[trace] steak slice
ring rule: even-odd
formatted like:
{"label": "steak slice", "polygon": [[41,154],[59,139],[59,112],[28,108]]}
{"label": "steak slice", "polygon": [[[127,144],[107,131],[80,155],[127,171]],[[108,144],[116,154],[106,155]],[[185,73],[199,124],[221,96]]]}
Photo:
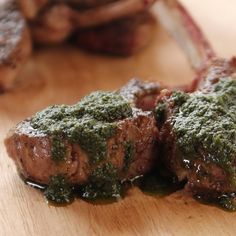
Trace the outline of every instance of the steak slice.
{"label": "steak slice", "polygon": [[[51,154],[52,145],[50,136],[41,133],[30,126],[30,120],[28,119],[18,124],[9,134],[5,141],[5,144],[9,155],[14,161],[20,173],[26,178],[42,184],[48,184],[51,176],[62,174],[66,176],[70,183],[75,184],[81,184],[87,182],[90,174],[97,167],[90,164],[88,156],[78,144],[67,144],[68,151],[66,157],[66,161],[60,164],[55,163],[52,159]],[[142,112],[138,110],[134,112],[134,118],[130,119],[126,119],[118,122],[118,131],[116,135],[107,141],[108,154],[109,158],[108,161],[118,168],[120,179],[129,179],[143,174],[149,171],[153,167],[155,157],[155,145],[158,133],[155,127],[155,121],[152,115],[148,112]],[[124,170],[125,166],[125,148],[124,143],[128,141],[134,142],[135,150],[132,162],[128,170]]]}
{"label": "steak slice", "polygon": [[157,82],[143,82],[135,78],[129,81],[126,85],[121,88],[119,92],[123,96],[134,106],[142,110],[147,111],[153,111],[155,107],[156,101],[157,98],[161,91],[166,87]]}
{"label": "steak slice", "polygon": [[236,184],[235,180],[236,176],[235,166],[236,160],[236,129],[235,125],[236,115],[236,85],[235,76],[236,68],[235,59],[229,60],[219,60],[213,61],[211,65],[202,72],[197,90],[190,94],[178,92],[163,91],[157,101],[158,105],[156,109],[157,122],[160,129],[160,142],[162,162],[165,167],[171,175],[176,175],[179,180],[187,179],[187,183],[186,188],[194,194],[206,196],[210,198],[216,198],[226,194],[236,192]]}
{"label": "steak slice", "polygon": [[[72,142],[71,139],[65,137],[66,131],[65,127],[62,138],[59,143],[65,145],[66,151],[62,161],[55,161],[52,152],[53,148],[53,134],[44,131],[33,124],[35,117],[39,117],[39,122],[45,123],[40,117],[44,116],[47,123],[48,113],[52,109],[65,109],[60,106],[56,106],[44,111],[33,117],[21,122],[9,132],[8,136],[5,141],[6,148],[9,155],[14,161],[19,172],[27,179],[43,184],[49,184],[50,178],[56,175],[61,174],[65,176],[69,183],[75,185],[88,183],[92,172],[98,167],[102,166],[107,163],[111,164],[117,171],[120,180],[131,179],[137,176],[145,174],[155,166],[157,155],[156,151],[158,136],[158,131],[156,127],[156,122],[152,112],[144,111],[133,106],[129,108],[131,112],[129,116],[117,119],[115,120],[116,128],[115,134],[106,139],[106,157],[98,162],[91,161],[91,156],[84,146],[83,141],[77,142]],[[101,114],[107,116],[113,108],[109,106],[109,100],[102,109],[102,114],[99,109],[93,115],[99,120]],[[95,123],[91,128],[93,133],[89,141],[91,140],[90,147],[97,151],[96,142],[94,141],[94,130],[100,123]],[[92,115],[90,102],[84,109],[88,109],[89,114]],[[80,133],[75,134],[75,137],[84,132],[84,129],[80,127]],[[96,155],[100,155],[102,151],[92,152]],[[100,110],[100,100],[96,101]],[[125,98],[119,95],[125,101],[129,104]],[[66,109],[70,109],[72,106],[66,106]],[[102,135],[101,132],[106,132],[103,130],[97,134]],[[107,119],[111,118],[110,114]],[[55,121],[55,125],[59,124]],[[54,120],[49,121],[54,123]],[[65,123],[66,127],[69,124]],[[65,112],[67,120],[67,113]],[[113,124],[114,120],[110,123]]]}
{"label": "steak slice", "polygon": [[91,51],[100,52],[125,56],[131,55],[136,52],[148,45],[148,44],[153,37],[154,31],[154,27],[156,26],[156,22],[154,16],[149,12],[144,12],[137,14],[130,17],[110,22],[107,24],[100,25],[96,27],[91,27],[77,32],[77,42],[79,46],[86,49]]}
{"label": "steak slice", "polygon": [[5,90],[11,87],[16,76],[21,67],[28,57],[31,51],[31,41],[27,26],[25,21],[22,15],[16,5],[13,1],[4,1],[0,6],[1,7],[0,16],[0,30],[1,34],[0,41],[0,75],[1,73],[0,82],[0,90],[4,91]]}
{"label": "steak slice", "polygon": [[17,0],[20,8],[23,14],[26,19],[30,19],[31,20],[35,18],[40,10],[45,6],[51,2],[51,0]]}

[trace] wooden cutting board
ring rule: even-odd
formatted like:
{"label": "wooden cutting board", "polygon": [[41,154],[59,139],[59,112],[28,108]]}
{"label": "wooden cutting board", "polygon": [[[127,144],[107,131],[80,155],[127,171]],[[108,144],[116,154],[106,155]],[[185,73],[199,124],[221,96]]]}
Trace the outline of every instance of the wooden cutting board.
{"label": "wooden cutting board", "polygon": [[[128,195],[121,202],[105,205],[93,205],[81,200],[77,200],[68,207],[53,207],[46,204],[41,193],[23,184],[16,172],[14,164],[8,157],[2,142],[7,132],[14,124],[48,105],[58,103],[73,104],[86,94],[95,90],[110,90],[117,89],[134,76],[146,80],[151,79],[173,85],[188,82],[192,77],[192,73],[184,56],[175,44],[159,26],[157,26],[154,39],[148,48],[130,58],[115,58],[90,54],[69,46],[63,46],[59,48],[48,48],[35,52],[19,76],[17,84],[11,92],[0,96],[0,217],[0,236],[31,236],[54,236],[113,235],[164,235],[236,235],[236,213],[229,213],[212,206],[201,205],[181,191],[164,198],[147,196],[135,188],[129,191]],[[207,0],[203,1],[189,0],[183,0],[204,30],[218,52],[223,56],[228,57],[236,53],[236,0]]]}

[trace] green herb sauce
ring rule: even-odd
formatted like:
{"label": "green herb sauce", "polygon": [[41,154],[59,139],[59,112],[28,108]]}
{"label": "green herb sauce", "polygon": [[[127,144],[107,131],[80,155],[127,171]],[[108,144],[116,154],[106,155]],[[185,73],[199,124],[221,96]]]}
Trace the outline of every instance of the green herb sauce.
{"label": "green herb sauce", "polygon": [[91,174],[89,178],[88,183],[84,185],[70,186],[68,183],[66,178],[62,175],[52,176],[49,185],[45,189],[44,194],[47,200],[52,203],[61,204],[69,203],[73,201],[74,197],[80,197],[87,200],[92,201],[98,200],[100,199],[113,200],[117,199],[121,197],[122,187],[121,181],[119,179],[118,172],[116,168],[110,163],[106,163],[99,166],[94,169]]}
{"label": "green herb sauce", "polygon": [[46,199],[50,202],[52,202],[58,204],[63,204],[72,202],[74,198],[73,191],[72,187],[69,186],[66,179],[63,175],[59,175],[55,176],[52,176],[50,181],[49,185],[44,192],[44,195]]}
{"label": "green herb sauce", "polygon": [[112,199],[110,198],[116,199],[121,197],[121,183],[118,176],[118,172],[116,168],[110,163],[105,163],[105,164],[96,168],[92,173],[89,179],[88,184],[85,185],[80,187],[81,197],[89,200],[106,199]]}
{"label": "green herb sauce", "polygon": [[[160,101],[157,105],[154,110],[154,114],[157,122],[157,127],[160,129],[166,120],[168,115],[167,112],[167,110],[168,106],[167,101]],[[189,95],[185,93],[178,91],[174,91],[170,99],[170,103],[171,102],[176,106],[180,106],[184,103],[185,103],[188,98]]]}
{"label": "green herb sauce", "polygon": [[154,196],[160,197],[168,195],[177,191],[178,190],[182,189],[186,183],[185,181],[179,182],[178,181],[176,178],[164,177],[159,174],[155,171],[153,172],[148,174],[138,179],[137,179],[136,183],[143,192],[148,194]]}
{"label": "green herb sauce", "polygon": [[236,210],[236,198],[235,193],[231,193],[233,194],[223,195],[213,198],[209,198],[209,196],[205,196],[199,195],[194,196],[194,198],[198,201],[203,204],[212,205],[220,208],[226,211],[231,212],[235,212]]}
{"label": "green herb sauce", "polygon": [[52,139],[51,137],[52,142],[52,146],[51,155],[53,160],[57,162],[58,161],[63,161],[65,160],[66,152],[67,149],[62,136],[53,134]]}
{"label": "green herb sauce", "polygon": [[160,127],[164,122],[166,118],[166,114],[164,113],[166,113],[167,105],[165,102],[161,102],[155,107],[155,111],[154,112],[157,123],[157,127],[158,126]]}
{"label": "green herb sauce", "polygon": [[79,144],[82,149],[87,152],[91,162],[92,163],[96,164],[105,159],[107,154],[107,140],[116,134],[117,125],[116,121],[132,116],[132,109],[128,101],[126,100],[119,94],[114,92],[96,92],[87,96],[77,104],[72,106],[63,105],[59,106],[52,106],[36,114],[31,121],[31,126],[50,136],[52,145],[51,156],[54,161],[61,161],[65,160],[66,152],[66,142]]}
{"label": "green herb sauce", "polygon": [[[67,148],[68,144],[78,144],[88,155],[91,167],[96,169],[91,174],[87,185],[78,187],[82,197],[87,199],[108,198],[116,198],[120,196],[121,186],[117,169],[111,164],[107,160],[107,140],[116,135],[117,127],[117,121],[123,119],[127,118],[132,116],[132,109],[128,101],[117,93],[109,92],[95,92],[81,100],[78,104],[71,106],[64,105],[58,106],[52,106],[36,114],[31,120],[31,126],[44,134],[49,135],[51,142],[51,158],[56,162],[66,161]],[[72,200],[75,191],[75,187],[70,187],[63,175],[52,176],[49,186],[45,189],[45,197],[50,201],[57,203],[66,203]],[[101,161],[107,161],[105,164],[100,164]]]}
{"label": "green herb sauce", "polygon": [[126,172],[129,168],[133,160],[134,154],[135,145],[134,144],[132,141],[128,141],[124,143],[125,152],[124,165],[124,169]]}
{"label": "green herb sauce", "polygon": [[[176,136],[177,144],[183,155],[183,162],[186,163],[185,167],[190,168],[192,162],[197,158],[201,157],[205,163],[214,163],[223,168],[229,174],[232,186],[236,186],[236,170],[233,163],[236,156],[236,80],[229,78],[221,78],[212,88],[208,93],[200,92],[196,92],[190,95],[183,93],[179,96],[173,95],[172,99],[178,107],[174,112],[169,121],[173,125],[173,130]],[[203,155],[204,152],[208,155]]]}

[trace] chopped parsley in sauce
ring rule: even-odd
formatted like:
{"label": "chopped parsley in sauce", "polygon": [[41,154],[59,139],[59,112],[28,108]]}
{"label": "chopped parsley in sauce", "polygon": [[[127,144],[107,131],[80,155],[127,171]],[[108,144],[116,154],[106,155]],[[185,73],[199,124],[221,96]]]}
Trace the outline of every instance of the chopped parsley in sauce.
{"label": "chopped parsley in sauce", "polygon": [[92,163],[98,163],[106,158],[107,150],[107,140],[116,134],[117,126],[117,121],[132,116],[132,108],[127,100],[117,93],[113,92],[96,92],[87,96],[77,104],[72,106],[64,105],[58,105],[52,106],[36,114],[36,116],[32,118],[31,123],[32,127],[41,131],[51,137],[52,149],[51,155],[53,160],[57,161],[61,161],[65,160],[67,151],[67,145],[64,143],[78,144],[88,155]]}
{"label": "chopped parsley in sauce", "polygon": [[[212,85],[211,91],[205,92],[200,91],[190,94],[184,94],[180,96],[181,100],[180,104],[174,112],[174,113],[169,120],[173,127],[173,132],[175,133],[177,144],[183,156],[183,162],[186,163],[185,168],[191,168],[191,163],[197,158],[204,156],[202,161],[209,164],[213,163],[221,167],[230,177],[231,185],[236,187],[236,169],[234,164],[236,156],[236,80],[229,78],[222,78],[216,84]],[[185,97],[185,102],[183,102],[183,97]],[[202,154],[206,152],[206,156]]]}
{"label": "chopped parsley in sauce", "polygon": [[[36,114],[30,121],[33,128],[49,136],[51,141],[51,157],[53,161],[60,163],[66,160],[68,153],[68,145],[78,144],[83,151],[87,153],[92,171],[88,180],[88,184],[80,186],[81,197],[88,199],[107,198],[116,198],[120,196],[121,186],[118,174],[118,170],[109,162],[107,155],[108,140],[116,135],[117,129],[117,121],[127,118],[132,117],[132,108],[127,100],[117,93],[113,92],[94,92],[83,99],[77,104],[72,106],[62,105],[58,105],[52,106]],[[50,201],[57,203],[67,203],[73,198],[74,187],[69,186],[66,177],[62,175],[52,176],[49,185],[45,191],[45,197]],[[125,149],[127,157],[127,165],[129,165],[132,150],[131,143]]]}

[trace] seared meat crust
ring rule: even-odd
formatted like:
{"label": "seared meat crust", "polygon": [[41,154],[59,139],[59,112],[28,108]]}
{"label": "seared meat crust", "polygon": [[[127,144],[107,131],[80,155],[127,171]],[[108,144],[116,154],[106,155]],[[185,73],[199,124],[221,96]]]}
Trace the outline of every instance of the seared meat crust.
{"label": "seared meat crust", "polygon": [[134,16],[116,21],[103,25],[96,27],[89,28],[84,30],[78,31],[77,36],[77,44],[83,48],[97,52],[100,52],[114,54],[125,56],[130,55],[138,51],[143,48],[149,43],[152,38],[154,30],[155,24],[155,20],[150,12],[144,12]]}
{"label": "seared meat crust", "polygon": [[11,87],[15,78],[15,77],[28,57],[31,51],[31,41],[28,29],[25,21],[16,4],[12,1],[8,1],[1,6],[0,17],[0,30],[1,34],[0,43],[0,75],[1,73],[0,82],[0,90],[5,90]]}
{"label": "seared meat crust", "polygon": [[[209,156],[214,160],[214,157],[211,157],[212,153],[208,150],[204,149],[200,152],[202,144],[195,148],[198,152],[198,156],[193,156],[191,163],[188,162],[178,144],[178,138],[173,126],[172,118],[178,108],[178,107],[171,98],[173,92],[166,90],[161,92],[161,94],[157,100],[157,104],[165,104],[165,111],[162,115],[161,120],[158,124],[160,129],[160,147],[161,151],[160,155],[162,157],[162,163],[170,175],[177,176],[179,180],[185,179],[188,181],[186,187],[188,189],[194,194],[199,194],[208,195],[211,197],[216,197],[220,195],[235,192],[236,188],[234,182],[234,178],[230,171],[234,171],[236,157],[233,158],[229,167],[223,167],[220,163],[220,159],[218,165],[216,161],[209,161]],[[209,66],[202,71],[195,86],[196,94],[200,92],[204,94],[210,94],[221,79],[225,80],[235,78],[236,68],[235,58],[228,60],[224,60],[222,59],[213,61]],[[229,130],[229,132],[234,132],[233,130]],[[184,133],[182,138],[185,138]],[[233,101],[235,105],[235,101]]]}
{"label": "seared meat crust", "polygon": [[[34,129],[31,125],[30,118],[18,124],[15,128],[11,130],[5,141],[6,148],[9,155],[14,161],[20,173],[27,179],[43,184],[48,184],[52,175],[63,174],[71,184],[82,184],[87,182],[92,171],[96,169],[97,165],[101,165],[107,162],[112,164],[118,171],[120,180],[130,179],[148,172],[155,166],[157,155],[158,130],[156,126],[156,122],[152,112],[146,111],[136,108],[132,108],[133,112],[132,117],[120,120],[117,124],[117,131],[114,137],[107,140],[107,159],[97,164],[92,164],[89,160],[88,154],[77,144],[72,144],[66,141],[67,150],[65,160],[59,163],[54,161],[52,157],[52,140],[50,136],[37,129]],[[135,149],[127,169],[125,143],[130,141]],[[149,96],[151,90],[147,90],[147,96]],[[155,86],[155,91],[158,92],[157,86]],[[143,99],[144,94],[141,95]]]}

